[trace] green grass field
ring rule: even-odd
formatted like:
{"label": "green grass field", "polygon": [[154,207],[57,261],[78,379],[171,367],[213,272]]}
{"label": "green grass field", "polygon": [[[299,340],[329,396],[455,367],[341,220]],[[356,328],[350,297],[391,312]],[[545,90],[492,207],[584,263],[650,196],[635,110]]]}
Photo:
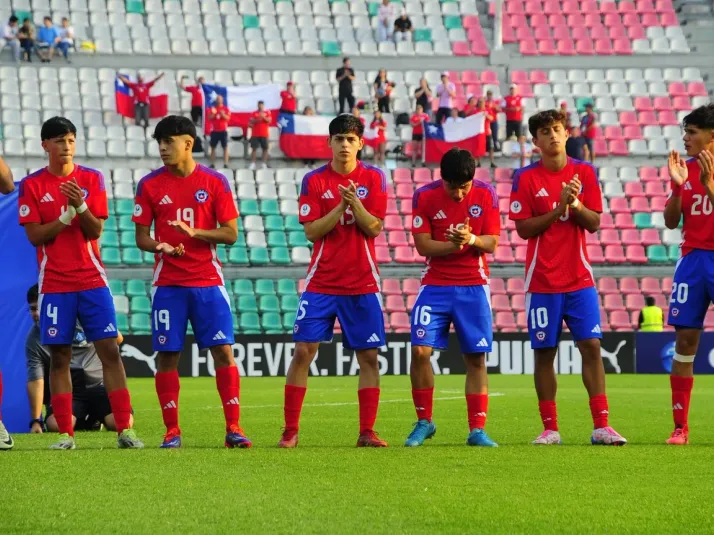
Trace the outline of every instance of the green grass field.
{"label": "green grass field", "polygon": [[714,510],[710,502],[714,487],[714,388],[714,377],[697,378],[691,414],[692,444],[686,447],[667,447],[662,443],[672,428],[668,380],[663,376],[609,376],[611,424],[631,441],[624,449],[589,446],[591,424],[586,395],[578,377],[560,377],[559,424],[566,444],[558,447],[536,447],[528,444],[541,431],[531,377],[492,375],[488,431],[502,446],[494,450],[465,447],[467,431],[462,376],[438,376],[435,406],[436,437],[421,448],[408,449],[401,446],[415,419],[407,377],[384,377],[377,431],[392,445],[387,449],[356,449],[357,427],[356,378],[312,378],[303,414],[299,449],[282,451],[275,447],[282,423],[282,379],[243,379],[242,384],[242,424],[256,446],[249,450],[224,450],[222,414],[213,379],[183,379],[180,404],[185,449],[177,451],[157,450],[163,431],[152,380],[131,380],[138,432],[148,446],[144,451],[116,451],[114,433],[80,433],[76,451],[47,451],[53,435],[16,435],[16,449],[0,455],[0,533],[64,532],[211,533],[232,531],[251,533],[624,533],[711,532],[714,528]]}

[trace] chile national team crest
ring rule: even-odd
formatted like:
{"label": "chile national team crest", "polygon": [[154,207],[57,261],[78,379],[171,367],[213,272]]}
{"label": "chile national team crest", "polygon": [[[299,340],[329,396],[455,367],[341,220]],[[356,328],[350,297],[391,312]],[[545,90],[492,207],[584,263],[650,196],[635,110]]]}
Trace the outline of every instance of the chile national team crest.
{"label": "chile national team crest", "polygon": [[164,345],[167,341],[167,337],[164,335],[159,335],[157,338],[157,340],[160,345]]}
{"label": "chile national team crest", "polygon": [[85,188],[81,188],[82,193],[82,197],[85,201],[89,195],[89,190]]}
{"label": "chile national team crest", "polygon": [[50,327],[47,329],[47,333],[49,337],[53,338],[57,336],[58,332],[58,331],[56,327]]}
{"label": "chile national team crest", "polygon": [[368,188],[364,186],[358,186],[356,189],[356,195],[359,199],[364,200],[368,195]]}
{"label": "chile national team crest", "polygon": [[202,203],[206,202],[207,201],[209,196],[207,191],[203,189],[198,189],[200,190],[197,190],[194,196],[197,202]]}
{"label": "chile national team crest", "polygon": [[482,214],[482,208],[478,205],[473,205],[469,207],[469,212],[472,217],[477,218],[481,216]]}
{"label": "chile national team crest", "polygon": [[416,330],[416,334],[417,338],[422,339],[426,336],[426,331],[424,328],[420,327]]}
{"label": "chile national team crest", "polygon": [[542,342],[545,340],[546,334],[544,331],[538,331],[536,334],[536,338],[540,341]]}

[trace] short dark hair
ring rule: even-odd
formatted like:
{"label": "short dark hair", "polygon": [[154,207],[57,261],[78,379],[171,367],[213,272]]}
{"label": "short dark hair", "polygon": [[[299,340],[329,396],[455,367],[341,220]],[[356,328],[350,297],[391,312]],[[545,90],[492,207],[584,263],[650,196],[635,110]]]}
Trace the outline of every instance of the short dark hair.
{"label": "short dark hair", "polygon": [[68,134],[74,134],[76,137],[77,130],[74,124],[65,117],[55,116],[44,122],[41,129],[41,141],[62,137]]}
{"label": "short dark hair", "polygon": [[49,21],[48,20],[51,22],[52,22],[52,18],[50,16],[46,16],[42,19],[45,21]]}
{"label": "short dark hair", "polygon": [[9,19],[9,24],[15,23],[19,21],[18,17],[14,15],[11,15]]}
{"label": "short dark hair", "polygon": [[654,306],[656,303],[655,298],[652,296],[647,296],[645,299],[646,306]]}
{"label": "short dark hair", "polygon": [[537,132],[542,128],[550,126],[556,123],[561,123],[566,129],[568,120],[567,114],[560,110],[556,109],[547,110],[539,112],[529,118],[528,123],[528,128],[530,133],[533,138],[537,138]]}
{"label": "short dark hair", "polygon": [[38,284],[34,284],[33,286],[28,289],[26,298],[28,304],[36,303],[38,301],[39,289]]}
{"label": "short dark hair", "polygon": [[157,124],[152,137],[157,141],[165,140],[173,137],[187,135],[195,140],[197,136],[196,128],[193,122],[187,117],[175,115],[169,115],[160,120]]}
{"label": "short dark hair", "polygon": [[364,131],[364,126],[360,120],[360,119],[353,115],[345,113],[334,118],[329,125],[329,133],[330,137],[337,135],[341,135],[353,133],[359,137],[363,137]]}
{"label": "short dark hair", "polygon": [[261,100],[256,103],[259,105],[263,104],[264,106],[264,101]]}
{"label": "short dark hair", "polygon": [[62,17],[62,22],[67,21],[68,21],[70,20],[66,17]]}
{"label": "short dark hair", "polygon": [[343,60],[343,66],[346,62],[350,61],[350,58],[349,57],[344,57]]}
{"label": "short dark hair", "polygon": [[683,126],[692,126],[704,129],[714,129],[714,104],[711,103],[697,108],[683,118]]}
{"label": "short dark hair", "polygon": [[453,186],[459,186],[473,180],[476,166],[474,156],[467,150],[460,149],[456,146],[445,153],[440,162],[441,179]]}

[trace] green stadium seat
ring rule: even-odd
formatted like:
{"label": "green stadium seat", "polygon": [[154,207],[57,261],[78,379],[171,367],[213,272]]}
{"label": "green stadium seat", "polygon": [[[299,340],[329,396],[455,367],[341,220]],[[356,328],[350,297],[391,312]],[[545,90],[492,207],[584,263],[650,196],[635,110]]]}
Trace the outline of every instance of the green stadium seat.
{"label": "green stadium seat", "polygon": [[270,279],[257,279],[255,282],[255,294],[260,296],[267,295],[276,295],[274,280]]}
{"label": "green stadium seat", "polygon": [[285,229],[283,217],[279,215],[268,215],[264,220],[265,231],[284,231]]}
{"label": "green stadium seat", "polygon": [[296,295],[284,295],[281,297],[280,306],[282,312],[291,312],[294,314],[298,307],[299,297]]}
{"label": "green stadium seat", "polygon": [[118,217],[118,229],[121,231],[129,231],[134,232],[135,228],[135,224],[131,220],[132,215],[123,215]]}
{"label": "green stadium seat", "polygon": [[[15,9],[16,10],[12,10],[13,14],[17,17],[20,22],[21,25],[23,20],[27,18],[31,20],[33,20],[33,16],[31,11]],[[26,3],[27,6],[30,3]]]}
{"label": "green stadium seat", "polygon": [[242,313],[249,312],[256,312],[259,310],[257,300],[255,295],[239,295],[236,303],[236,307],[238,311]]}
{"label": "green stadium seat", "polygon": [[106,220],[105,219],[103,231],[111,231],[109,230],[116,232],[117,230],[117,218],[111,214],[111,212],[110,211],[109,216]]}
{"label": "green stadium seat", "polygon": [[298,216],[294,215],[289,215],[284,218],[285,228],[288,231],[299,231],[304,233],[303,226],[299,222]]}
{"label": "green stadium seat", "polygon": [[144,3],[143,0],[126,0],[125,4],[127,13],[132,13],[144,15],[145,13]]}
{"label": "green stadium seat", "polygon": [[276,264],[283,265],[287,265],[291,263],[290,250],[286,247],[278,247],[271,249],[270,259],[271,263]]}
{"label": "green stadium seat", "polygon": [[334,41],[323,41],[321,44],[321,51],[324,56],[333,57],[342,55],[341,48],[339,43]]}
{"label": "green stadium seat", "polygon": [[239,231],[237,234],[237,239],[234,245],[235,246],[246,247],[246,238],[244,233]]}
{"label": "green stadium seat", "polygon": [[447,30],[456,29],[462,29],[462,20],[460,16],[444,16],[444,25]]}
{"label": "green stadium seat", "polygon": [[143,251],[143,260],[144,264],[154,265],[155,261],[155,257],[154,253]]}
{"label": "green stadium seat", "polygon": [[134,231],[122,231],[120,234],[120,244],[122,248],[136,247],[136,239]]}
{"label": "green stadium seat", "polygon": [[101,247],[119,247],[119,236],[117,232],[113,230],[104,230],[101,235],[100,242]]}
{"label": "green stadium seat", "polygon": [[368,5],[368,14],[373,17],[378,15],[379,5],[381,5],[377,2],[369,2]]}
{"label": "green stadium seat", "polygon": [[652,224],[651,214],[647,213],[635,213],[633,219],[635,224],[638,229],[649,229],[654,227],[653,222]]}
{"label": "green stadium seat", "polygon": [[118,215],[133,215],[134,206],[134,202],[130,199],[116,199],[115,202],[115,213]]}
{"label": "green stadium seat", "polygon": [[658,263],[665,263],[670,261],[667,249],[662,245],[652,245],[647,248],[647,257],[649,262]]}
{"label": "green stadium seat", "polygon": [[133,315],[135,313],[140,313],[151,314],[151,302],[148,297],[144,296],[131,297],[130,307],[130,311]]}
{"label": "green stadium seat", "polygon": [[260,332],[260,319],[259,315],[255,312],[248,312],[240,315],[240,327],[242,332],[248,334],[248,331],[254,331],[259,334]]}
{"label": "green stadium seat", "polygon": [[239,330],[239,326],[238,315],[234,313],[232,315],[233,329],[234,333],[237,333]]}
{"label": "green stadium seat", "polygon": [[277,294],[282,296],[285,295],[297,295],[297,285],[293,279],[279,279],[277,282]]}
{"label": "green stadium seat", "polygon": [[585,111],[585,107],[588,103],[594,106],[595,103],[592,97],[579,97],[577,98],[576,99],[576,108],[578,111],[578,113],[584,113]]}
{"label": "green stadium seat", "polygon": [[192,326],[190,322],[189,322],[187,326],[187,335],[191,336],[194,335],[194,331]]}
{"label": "green stadium seat", "polygon": [[119,249],[111,247],[101,247],[101,258],[104,265],[118,265],[122,263],[122,260],[120,254]]}
{"label": "green stadium seat", "polygon": [[245,29],[252,28],[260,28],[260,22],[258,16],[254,15],[243,15],[243,26]]}
{"label": "green stadium seat", "polygon": [[260,213],[257,201],[252,199],[242,199],[240,202],[240,214],[244,216],[251,215],[260,215]]}
{"label": "green stadium seat", "polygon": [[219,261],[223,264],[227,263],[228,259],[226,248],[225,246],[218,246],[216,250]]}
{"label": "green stadium seat", "polygon": [[415,29],[413,33],[413,37],[415,42],[432,42],[432,34],[430,29],[423,28],[421,29]]}
{"label": "green stadium seat", "polygon": [[134,247],[135,248],[126,248],[122,250],[122,262],[129,265],[139,265],[143,263],[143,258],[142,253],[139,249]]}
{"label": "green stadium seat", "polygon": [[281,318],[279,314],[275,313],[265,313],[262,317],[261,323],[264,330],[273,330],[279,332],[283,332]]}
{"label": "green stadium seat", "polygon": [[117,295],[117,296],[125,294],[125,290],[124,281],[116,279],[109,279],[109,287],[110,291],[113,295]]}
{"label": "green stadium seat", "polygon": [[260,298],[259,304],[259,308],[262,313],[277,313],[281,312],[280,305],[280,301],[278,297],[274,295],[265,295]]}
{"label": "green stadium seat", "polygon": [[288,234],[288,245],[291,247],[297,247],[302,246],[306,247],[310,246],[310,242],[306,237],[304,231],[300,230],[301,231],[290,231]]}
{"label": "green stadium seat", "polygon": [[129,327],[132,332],[141,331],[150,331],[151,329],[150,314],[145,314],[138,313],[136,314],[132,314],[130,317]]}
{"label": "green stadium seat", "polygon": [[265,265],[270,263],[270,260],[267,248],[260,247],[250,248],[250,264],[255,265]]}
{"label": "green stadium seat", "polygon": [[145,280],[133,279],[129,279],[126,284],[126,295],[130,297],[137,297],[141,296],[144,297],[148,295],[147,286]]}
{"label": "green stadium seat", "polygon": [[284,231],[270,231],[268,234],[267,243],[269,247],[287,247],[288,243]]}
{"label": "green stadium seat", "polygon": [[260,202],[260,211],[262,215],[267,216],[273,216],[281,214],[278,201],[273,199],[268,199]]}
{"label": "green stadium seat", "polygon": [[150,335],[153,333],[149,330],[136,330],[138,331],[133,331],[131,334],[145,336]]}
{"label": "green stadium seat", "polygon": [[282,318],[283,329],[292,333],[296,317],[296,312],[294,311],[292,312],[287,312],[283,313]]}
{"label": "green stadium seat", "polygon": [[123,313],[116,313],[116,319],[117,321],[116,326],[118,331],[125,333],[129,332],[129,323],[128,316]]}
{"label": "green stadium seat", "polygon": [[668,248],[668,252],[669,260],[673,262],[676,262],[679,258],[681,253],[680,246],[678,245],[670,245]]}
{"label": "green stadium seat", "polygon": [[249,264],[249,259],[246,247],[239,247],[235,246],[230,248],[228,257],[230,263],[245,265]]}
{"label": "green stadium seat", "polygon": [[247,279],[236,279],[233,283],[233,292],[236,296],[243,295],[254,295],[253,285],[252,281]]}

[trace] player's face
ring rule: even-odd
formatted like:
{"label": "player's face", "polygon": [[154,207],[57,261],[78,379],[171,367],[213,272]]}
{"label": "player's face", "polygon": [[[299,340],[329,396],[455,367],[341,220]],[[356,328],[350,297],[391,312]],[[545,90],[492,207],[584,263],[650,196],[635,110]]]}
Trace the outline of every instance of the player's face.
{"label": "player's face", "polygon": [[42,141],[43,148],[49,156],[50,161],[57,162],[64,164],[72,163],[73,157],[75,153],[75,135],[69,132],[68,134],[51,139]]}
{"label": "player's face", "polygon": [[442,181],[445,189],[453,201],[460,202],[467,196],[472,187],[472,182],[470,181],[460,185],[455,185],[450,183],[446,181]]}
{"label": "player's face", "polygon": [[190,136],[174,136],[169,138],[159,140],[159,150],[162,161],[165,165],[176,165],[184,161],[187,157],[191,155],[192,141]]}
{"label": "player's face", "polygon": [[696,156],[710,145],[712,144],[714,131],[707,129],[702,129],[692,125],[689,125],[684,128],[684,134],[683,139],[687,155],[692,157]]}
{"label": "player's face", "polygon": [[565,152],[565,145],[569,135],[566,129],[562,123],[558,122],[543,127],[538,130],[534,139],[535,146],[538,147],[543,155],[555,156]]}
{"label": "player's face", "polygon": [[364,140],[355,133],[348,133],[346,134],[338,134],[334,135],[329,138],[329,143],[333,156],[333,160],[344,163],[356,160],[357,153],[364,145]]}
{"label": "player's face", "polygon": [[29,309],[32,319],[35,324],[39,323],[39,311],[38,304],[37,302],[33,302],[29,304]]}

